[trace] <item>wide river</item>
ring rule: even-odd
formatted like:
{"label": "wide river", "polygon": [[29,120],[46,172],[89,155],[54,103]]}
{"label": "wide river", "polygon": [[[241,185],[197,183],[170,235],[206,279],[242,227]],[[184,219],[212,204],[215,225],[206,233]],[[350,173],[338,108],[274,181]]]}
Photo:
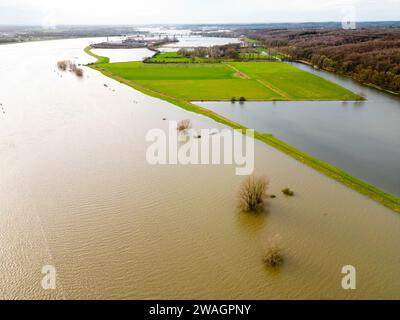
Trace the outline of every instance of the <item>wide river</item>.
{"label": "wide river", "polygon": [[211,102],[197,103],[239,123],[262,132],[272,133],[278,138],[316,157],[345,170],[351,174],[376,186],[388,192],[400,197],[400,98],[361,85],[350,79],[323,71],[318,71],[309,66],[298,63],[292,63],[297,67],[337,83],[357,93],[362,92],[367,96],[368,101],[360,102],[322,101],[260,102],[247,102],[243,104],[232,104],[228,102]]}
{"label": "wide river", "polygon": [[[192,119],[194,128],[223,128],[210,119],[186,112],[168,103],[147,96],[87,68],[83,80],[71,74],[58,72],[55,67],[57,61],[68,58],[82,64],[94,61],[82,51],[94,39],[76,39],[0,46],[0,298],[135,299],[174,298],[221,299],[394,298],[400,299],[399,255],[400,231],[400,215],[357,193],[268,146],[256,141],[255,156],[256,174],[269,176],[270,192],[277,195],[266,214],[248,215],[237,212],[235,199],[238,187],[243,178],[236,176],[233,166],[150,166],[144,156],[149,145],[145,140],[146,133],[153,128],[167,129],[168,120]],[[279,272],[273,272],[263,267],[262,258],[267,239],[279,233],[285,252],[285,263]],[[346,265],[353,265],[357,271],[357,290],[348,291],[341,289],[342,269]],[[45,291],[41,286],[43,265],[53,265],[56,269],[56,289]],[[288,186],[297,193],[294,198],[284,198],[279,191]],[[355,106],[350,103],[342,108],[352,114],[369,106]]]}

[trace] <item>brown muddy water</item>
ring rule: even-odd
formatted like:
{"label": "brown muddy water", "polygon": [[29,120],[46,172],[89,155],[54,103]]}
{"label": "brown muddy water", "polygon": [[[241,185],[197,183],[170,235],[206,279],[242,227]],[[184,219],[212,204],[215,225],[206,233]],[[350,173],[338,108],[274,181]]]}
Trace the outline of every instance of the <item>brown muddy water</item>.
{"label": "brown muddy water", "polygon": [[[236,209],[235,195],[242,178],[235,176],[234,166],[150,166],[146,161],[146,133],[153,128],[167,129],[167,120],[192,119],[195,128],[222,128],[211,120],[182,110],[168,103],[149,97],[86,68],[84,79],[56,71],[55,64],[60,59],[71,59],[83,64],[93,60],[82,51],[91,39],[79,39],[0,46],[0,102],[5,111],[0,112],[0,298],[133,299],[173,298],[214,299],[235,299],[400,298],[400,215],[328,178],[264,144],[256,142],[256,173],[270,177],[271,191],[279,197],[272,201],[268,213],[260,215],[239,214]],[[280,234],[285,250],[286,263],[278,273],[266,270],[261,261],[267,238]],[[357,290],[347,292],[341,288],[341,268],[349,263],[357,268]],[[57,289],[52,292],[41,289],[42,265],[54,265],[57,270]],[[297,192],[294,198],[284,198],[279,192],[287,186]]]}

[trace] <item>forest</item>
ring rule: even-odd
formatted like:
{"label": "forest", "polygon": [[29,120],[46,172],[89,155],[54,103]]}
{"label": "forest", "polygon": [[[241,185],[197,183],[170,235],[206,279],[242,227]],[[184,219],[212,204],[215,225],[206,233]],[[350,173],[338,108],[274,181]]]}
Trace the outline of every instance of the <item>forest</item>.
{"label": "forest", "polygon": [[362,83],[376,86],[396,93],[400,93],[400,28],[377,28],[373,29],[346,30],[342,29],[308,29],[304,30],[286,29],[245,30],[246,36],[259,41],[265,46],[272,48],[287,55],[292,60],[303,61],[311,64],[315,67],[349,76]]}

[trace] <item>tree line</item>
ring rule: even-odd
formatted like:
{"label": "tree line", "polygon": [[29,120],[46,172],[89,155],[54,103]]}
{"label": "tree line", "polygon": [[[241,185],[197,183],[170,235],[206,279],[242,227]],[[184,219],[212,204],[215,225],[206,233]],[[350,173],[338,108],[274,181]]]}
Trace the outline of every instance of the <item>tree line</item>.
{"label": "tree line", "polygon": [[178,51],[179,55],[189,58],[195,58],[222,59],[238,59],[239,57],[240,44],[229,44],[225,45],[208,47],[199,47],[192,50],[188,50],[184,48]]}
{"label": "tree line", "polygon": [[349,76],[360,82],[374,85],[398,93],[400,92],[400,28],[381,28],[379,29],[370,29],[350,30],[332,29],[328,30],[322,29],[299,30],[279,29],[247,30],[247,36],[260,41],[265,45],[290,56],[291,60],[300,60],[308,62],[315,67]]}

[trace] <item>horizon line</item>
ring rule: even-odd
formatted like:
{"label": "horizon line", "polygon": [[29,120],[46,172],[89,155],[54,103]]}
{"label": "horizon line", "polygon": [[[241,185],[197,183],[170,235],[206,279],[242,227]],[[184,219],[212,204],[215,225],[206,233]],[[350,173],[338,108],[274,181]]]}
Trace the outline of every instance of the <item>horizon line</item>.
{"label": "horizon line", "polygon": [[[257,25],[290,24],[309,24],[311,23],[315,24],[342,23],[342,21],[336,21],[332,20],[330,21],[312,21],[290,22],[286,21],[280,22],[213,22],[205,23],[207,22],[191,23],[142,23],[138,24],[122,23],[117,24],[111,23],[102,24],[96,23],[89,23],[85,24],[75,23],[69,23],[55,24],[56,28],[58,26],[192,26],[213,25],[217,26],[230,25]],[[356,21],[356,23],[380,23],[385,22],[389,23],[392,22],[396,23],[400,23],[400,20],[365,20],[361,21]],[[44,27],[40,24],[21,24],[17,23],[13,24],[4,24],[0,23],[0,26],[9,26],[32,27]]]}

